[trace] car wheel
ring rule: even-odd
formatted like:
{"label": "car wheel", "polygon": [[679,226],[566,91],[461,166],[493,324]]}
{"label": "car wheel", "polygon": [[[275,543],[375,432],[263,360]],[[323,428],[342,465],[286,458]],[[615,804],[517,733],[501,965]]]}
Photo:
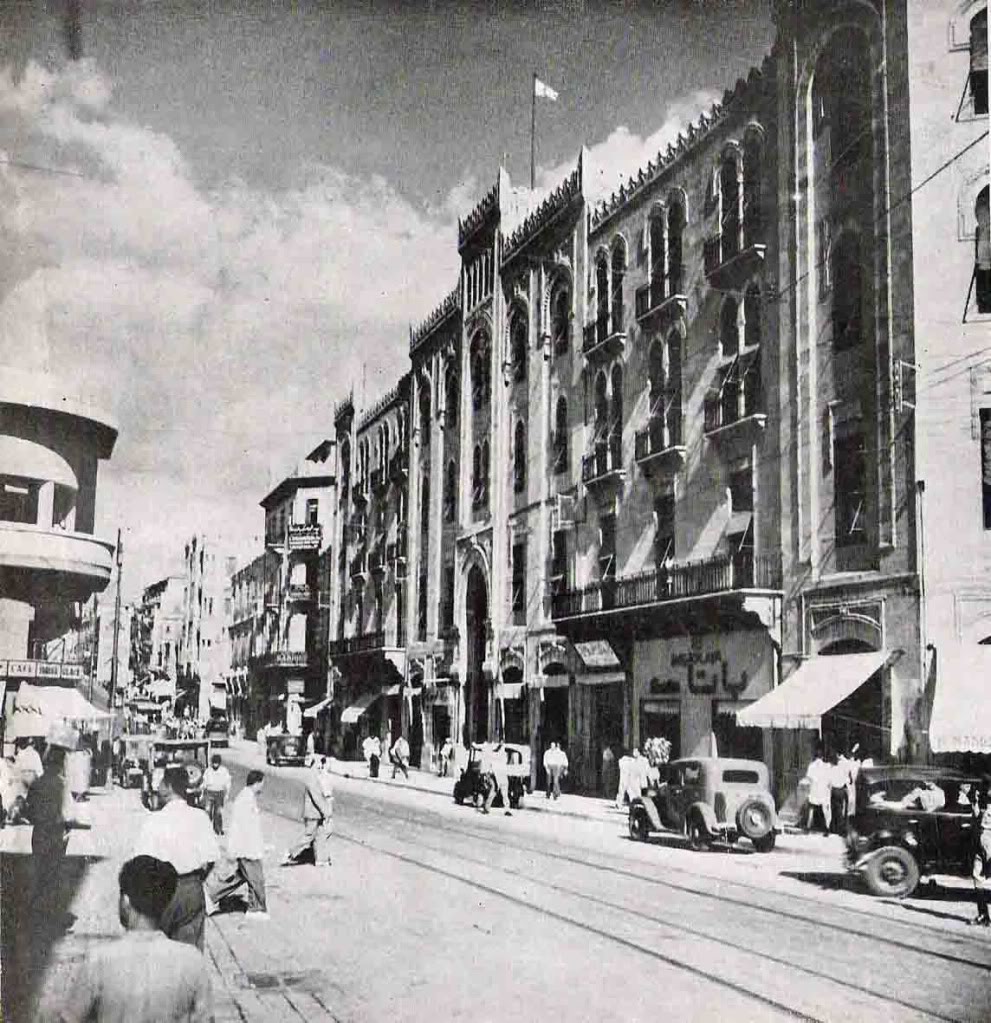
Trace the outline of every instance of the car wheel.
{"label": "car wheel", "polygon": [[689,821],[687,827],[687,835],[691,848],[696,851],[705,851],[711,849],[712,841],[704,824],[700,818],[696,816]]}
{"label": "car wheel", "polygon": [[910,895],[919,884],[920,872],[914,857],[906,850],[897,846],[889,846],[883,848],[872,857],[865,869],[865,877],[869,889],[874,896],[903,898]]}
{"label": "car wheel", "polygon": [[776,835],[773,830],[762,838],[753,840],[754,849],[759,853],[769,853],[774,849],[776,842]]}
{"label": "car wheel", "polygon": [[766,837],[769,833],[773,833],[773,822],[771,810],[763,801],[752,799],[745,802],[740,808],[737,814],[737,825],[741,834],[748,838],[755,844]]}
{"label": "car wheel", "polygon": [[628,825],[630,837],[635,841],[639,841],[646,842],[648,838],[650,829],[646,811],[641,807],[635,807],[630,810]]}

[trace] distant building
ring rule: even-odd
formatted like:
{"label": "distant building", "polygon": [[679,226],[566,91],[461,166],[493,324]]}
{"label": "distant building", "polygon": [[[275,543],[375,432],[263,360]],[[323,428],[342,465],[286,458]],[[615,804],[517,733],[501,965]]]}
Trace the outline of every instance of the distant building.
{"label": "distant building", "polygon": [[178,678],[180,645],[183,621],[185,590],[183,576],[173,575],[158,581],[145,588],[132,620],[131,642],[132,646],[132,670],[136,683],[151,677],[168,678],[174,681]]}

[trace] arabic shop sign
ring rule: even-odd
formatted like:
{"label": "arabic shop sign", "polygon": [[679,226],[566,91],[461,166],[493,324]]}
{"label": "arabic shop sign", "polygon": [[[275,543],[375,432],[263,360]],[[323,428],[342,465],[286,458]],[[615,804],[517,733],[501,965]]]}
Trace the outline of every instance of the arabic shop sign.
{"label": "arabic shop sign", "polygon": [[647,692],[653,696],[668,696],[686,692],[703,695],[720,695],[734,700],[756,698],[771,690],[773,678],[773,649],[765,632],[737,632],[724,634],[647,641],[637,645],[634,660],[635,677],[645,679]]}

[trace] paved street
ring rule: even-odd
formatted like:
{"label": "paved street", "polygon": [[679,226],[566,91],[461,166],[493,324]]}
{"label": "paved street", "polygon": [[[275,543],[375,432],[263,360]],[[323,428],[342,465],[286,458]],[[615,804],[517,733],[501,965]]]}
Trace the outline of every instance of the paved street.
{"label": "paved street", "polygon": [[[262,800],[268,841],[269,923],[247,922],[239,911],[217,915],[208,923],[208,953],[214,967],[219,1020],[422,1018],[526,1019],[558,1017],[627,1020],[655,1018],[660,1011],[687,1020],[801,1018],[828,1020],[987,1019],[991,939],[964,926],[972,905],[951,891],[898,903],[873,900],[845,883],[838,864],[839,842],[788,836],[770,857],[744,852],[692,853],[675,840],[636,845],[626,840],[622,814],[603,810],[599,820],[524,811],[484,818],[471,809],[405,784],[338,777],[332,870],[277,867],[278,856],[298,831],[301,768],[270,769]],[[113,878],[142,814],[136,791],[116,791],[91,798],[95,831],[73,836],[74,865],[89,857],[71,908],[77,920],[56,950],[46,981],[45,1006],[53,1005],[85,946],[116,934]],[[238,785],[258,754],[244,746],[228,754]],[[27,829],[8,829],[5,847],[23,847]],[[9,907],[5,907],[5,961],[10,953]],[[23,871],[22,857],[7,856],[5,881],[14,862]]]}

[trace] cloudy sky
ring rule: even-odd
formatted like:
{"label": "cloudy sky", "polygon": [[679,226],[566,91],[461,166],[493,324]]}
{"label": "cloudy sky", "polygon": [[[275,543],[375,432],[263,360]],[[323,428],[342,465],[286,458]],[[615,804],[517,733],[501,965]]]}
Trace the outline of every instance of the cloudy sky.
{"label": "cloudy sky", "polygon": [[81,0],[81,60],[67,59],[63,0],[3,0],[0,17],[0,363],[49,371],[72,393],[90,398],[116,417],[121,433],[113,458],[101,470],[98,529],[108,537],[124,529],[128,594],[170,570],[193,530],[227,531],[238,546],[261,528],[259,497],[331,429],[332,406],[363,374],[370,397],[386,389],[404,365],[409,323],[421,320],[457,282],[456,223],[494,182],[501,163],[519,185],[529,179],[530,77],[536,71],[561,97],[538,106],[538,187],[552,185],[587,144],[605,180],[634,172],[766,53],[773,39],[769,0],[657,0],[653,3],[534,2],[256,3],[251,0]]}

